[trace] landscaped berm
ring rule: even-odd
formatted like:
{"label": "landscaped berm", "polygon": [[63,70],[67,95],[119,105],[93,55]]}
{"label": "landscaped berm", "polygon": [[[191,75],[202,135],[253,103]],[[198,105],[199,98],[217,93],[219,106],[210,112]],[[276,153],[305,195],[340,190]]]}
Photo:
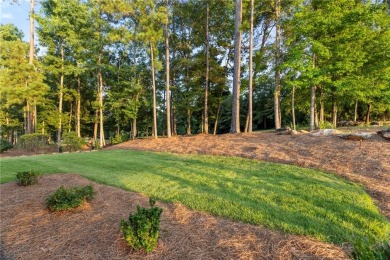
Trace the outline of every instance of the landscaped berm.
{"label": "landscaped berm", "polygon": [[[390,154],[389,142],[376,136],[363,142],[343,140],[338,137],[278,136],[273,133],[254,133],[237,135],[175,137],[168,139],[130,141],[95,152],[8,157],[13,151],[6,152],[1,160],[0,211],[1,259],[283,259],[347,259],[361,253],[375,257],[381,253],[385,256],[390,236],[389,209],[389,162],[384,155]],[[156,206],[162,208],[162,213],[157,247],[150,253],[130,249],[121,232],[120,222],[136,211],[137,206],[148,207],[149,196],[157,200]],[[46,207],[47,198],[61,187],[84,187],[89,185],[94,189],[94,198],[71,210],[55,212]],[[16,179],[16,172],[42,172],[37,183],[27,186],[20,186]]]}

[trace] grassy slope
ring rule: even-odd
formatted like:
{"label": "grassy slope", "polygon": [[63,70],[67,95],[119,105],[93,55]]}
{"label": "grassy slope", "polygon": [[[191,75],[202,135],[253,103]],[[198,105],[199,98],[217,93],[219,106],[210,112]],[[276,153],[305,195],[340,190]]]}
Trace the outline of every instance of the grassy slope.
{"label": "grassy slope", "polygon": [[367,236],[379,239],[385,239],[389,237],[390,224],[378,212],[371,199],[360,186],[350,183],[335,176],[314,170],[285,165],[266,163],[246,159],[191,155],[180,155],[122,150],[111,150],[98,152],[33,156],[31,157],[5,158],[0,160],[1,168],[0,183],[15,180],[15,172],[34,169],[45,173],[76,173],[100,183],[138,192],[169,202],[177,201],[191,208],[250,223],[263,225],[291,233],[307,235],[339,244],[353,240],[355,236]]}

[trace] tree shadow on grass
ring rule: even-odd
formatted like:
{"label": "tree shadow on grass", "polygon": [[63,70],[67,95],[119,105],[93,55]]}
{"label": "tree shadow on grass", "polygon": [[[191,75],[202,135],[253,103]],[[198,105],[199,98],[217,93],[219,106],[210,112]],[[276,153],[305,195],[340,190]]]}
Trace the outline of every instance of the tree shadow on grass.
{"label": "tree shadow on grass", "polygon": [[[373,205],[367,194],[358,186],[341,180],[334,176],[318,173],[306,169],[301,172],[292,172],[277,166],[273,166],[269,169],[253,169],[240,165],[225,165],[217,168],[218,164],[196,159],[187,158],[183,160],[165,160],[166,167],[159,167],[148,172],[157,182],[150,185],[159,185],[158,191],[143,187],[142,192],[156,197],[161,200],[173,202],[178,201],[191,208],[253,224],[260,224],[287,232],[312,236],[319,239],[339,244],[352,240],[356,237],[366,236],[381,239],[388,236],[389,225]],[[136,182],[126,185],[126,187],[139,192]],[[225,172],[230,172],[232,176],[227,177]]]}

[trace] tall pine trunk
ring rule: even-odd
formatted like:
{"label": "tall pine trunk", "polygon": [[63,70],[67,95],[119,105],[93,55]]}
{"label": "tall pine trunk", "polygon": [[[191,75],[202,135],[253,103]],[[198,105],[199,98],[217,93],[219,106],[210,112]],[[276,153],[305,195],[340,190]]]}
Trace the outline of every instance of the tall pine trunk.
{"label": "tall pine trunk", "polygon": [[232,111],[232,118],[230,132],[233,133],[240,133],[240,117],[239,119],[240,113],[240,103],[239,105],[240,97],[240,88],[241,52],[241,33],[240,29],[242,20],[242,0],[236,0],[235,23],[235,34],[234,45],[235,43],[234,52],[234,65],[233,84],[233,88]]}
{"label": "tall pine trunk", "polygon": [[59,118],[57,136],[57,144],[59,151],[61,147],[62,131],[62,116],[63,102],[63,98],[64,78],[64,49],[63,42],[60,43],[61,61],[61,74],[60,78],[59,95],[59,109],[58,107],[59,114]]}
{"label": "tall pine trunk", "polygon": [[336,99],[334,95],[333,94],[332,101],[332,123],[334,128],[337,128],[337,108]]}
{"label": "tall pine trunk", "polygon": [[296,87],[294,85],[292,89],[291,107],[292,120],[293,130],[296,130],[296,125],[295,108],[295,91]]}
{"label": "tall pine trunk", "polygon": [[324,98],[323,87],[320,87],[321,92],[320,93],[320,115],[319,113],[320,120],[319,118],[320,125],[323,125],[325,121],[325,113]]}
{"label": "tall pine trunk", "polygon": [[78,85],[77,92],[76,109],[76,113],[75,118],[76,116],[76,132],[78,137],[81,137],[81,122],[80,124],[81,118],[81,84],[80,77],[78,77]]}
{"label": "tall pine trunk", "polygon": [[[315,128],[315,112],[316,86],[312,86],[311,88],[310,105],[310,118],[309,127],[309,131],[313,131]],[[316,60],[317,62],[316,54],[313,54],[312,60],[313,64],[313,68],[317,67],[316,66]]]}
{"label": "tall pine trunk", "polygon": [[191,110],[187,109],[187,122],[186,133],[187,135],[191,135]]}
{"label": "tall pine trunk", "polygon": [[281,128],[281,121],[280,100],[280,94],[281,90],[280,81],[280,70],[279,66],[280,64],[280,49],[281,27],[280,23],[281,17],[280,13],[281,11],[281,0],[275,0],[275,12],[276,28],[275,49],[275,80],[274,101],[274,107],[275,127],[276,129]]}
{"label": "tall pine trunk", "polygon": [[99,143],[100,147],[104,147],[106,145],[105,141],[104,132],[104,124],[103,105],[103,79],[101,69],[100,67],[101,63],[101,53],[99,56],[98,62],[99,66],[98,77],[98,89],[99,109],[99,127],[100,125],[99,132]]}
{"label": "tall pine trunk", "polygon": [[253,107],[252,109],[253,103],[253,40],[254,30],[253,26],[254,20],[254,0],[251,0],[251,5],[250,26],[250,32],[249,53],[249,84],[248,95],[249,93],[248,102],[248,110],[247,125],[245,133],[246,132],[252,133],[252,128],[253,128],[252,124],[253,120]]}
{"label": "tall pine trunk", "polygon": [[358,106],[358,102],[356,99],[355,103],[354,116],[354,121],[357,121],[358,115],[357,116]]}
{"label": "tall pine trunk", "polygon": [[216,135],[218,125],[219,117],[221,106],[221,101],[219,101],[218,109],[217,112],[215,121],[214,126],[213,135]]}
{"label": "tall pine trunk", "polygon": [[167,9],[167,15],[165,27],[165,45],[166,51],[166,103],[167,123],[167,138],[171,138],[171,118],[170,89],[170,63],[169,42],[169,0],[166,1]]}
{"label": "tall pine trunk", "polygon": [[158,138],[157,133],[158,133],[157,128],[157,120],[156,101],[156,92],[155,77],[154,58],[154,49],[153,44],[154,43],[150,42],[150,51],[151,65],[152,83],[153,101],[153,126],[152,133],[153,131],[153,136],[156,140]]}
{"label": "tall pine trunk", "polygon": [[209,81],[209,32],[209,1],[207,1],[206,8],[206,68],[205,83],[204,102],[204,124],[204,133],[207,134],[209,133],[208,111],[208,101]]}
{"label": "tall pine trunk", "polygon": [[312,131],[315,129],[315,98],[316,88],[314,85],[312,88],[311,86],[311,90],[310,107],[310,121],[309,130]]}

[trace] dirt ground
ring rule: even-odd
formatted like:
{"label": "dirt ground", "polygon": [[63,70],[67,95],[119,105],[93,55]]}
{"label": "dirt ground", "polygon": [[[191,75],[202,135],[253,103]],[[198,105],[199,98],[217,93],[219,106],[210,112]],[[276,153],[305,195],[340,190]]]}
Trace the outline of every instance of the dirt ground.
{"label": "dirt ground", "polygon": [[239,134],[209,135],[177,136],[170,139],[165,138],[153,139],[140,139],[126,142],[106,149],[131,149],[188,154],[207,154],[229,156],[236,156],[265,161],[296,165],[302,167],[315,168],[334,173],[363,185],[368,192],[372,195],[381,211],[390,220],[390,142],[377,135],[376,130],[372,129],[373,138],[361,142],[359,141],[344,140],[336,136],[320,137],[313,137],[306,134],[300,134],[293,137],[289,135],[278,135],[268,132]]}
{"label": "dirt ground", "polygon": [[[119,223],[121,219],[126,219],[131,211],[135,211],[136,205],[148,206],[148,198],[136,193],[129,192],[119,189],[98,184],[76,175],[70,174],[44,175],[38,184],[26,187],[20,187],[14,182],[0,185],[1,190],[0,203],[0,217],[1,221],[0,232],[1,239],[0,256],[7,259],[94,259],[239,259],[347,259],[347,255],[341,248],[300,236],[288,235],[266,229],[260,226],[254,226],[233,221],[190,210],[179,204],[156,203],[163,209],[158,247],[151,253],[147,255],[141,252],[133,252],[126,244],[120,232]],[[61,186],[79,186],[93,184],[97,194],[92,201],[70,212],[60,213],[53,213],[45,209],[44,201],[47,196]]]}

